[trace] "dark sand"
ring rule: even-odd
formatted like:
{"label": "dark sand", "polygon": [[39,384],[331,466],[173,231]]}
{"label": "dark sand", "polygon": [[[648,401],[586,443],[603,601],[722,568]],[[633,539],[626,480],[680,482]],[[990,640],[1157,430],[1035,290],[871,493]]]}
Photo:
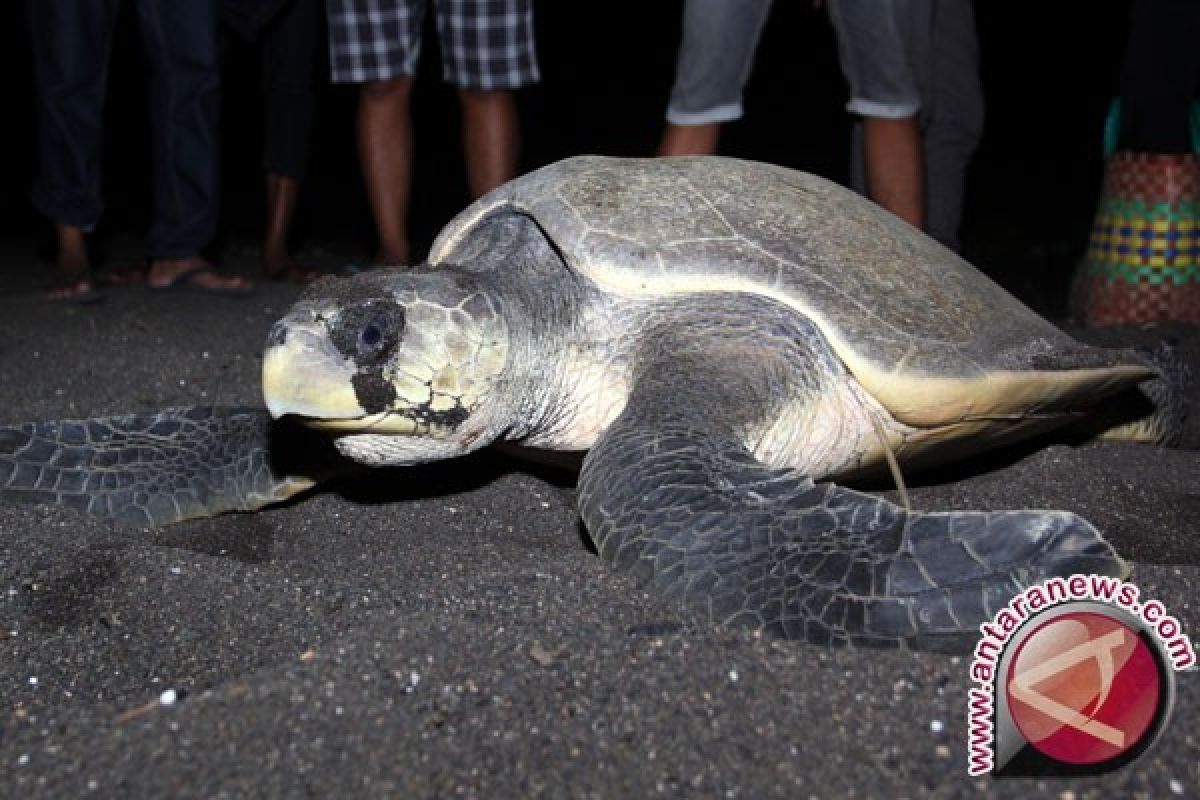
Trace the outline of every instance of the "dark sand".
{"label": "dark sand", "polygon": [[[1153,751],[1104,778],[995,780],[965,776],[967,659],[907,652],[839,651],[761,638],[695,621],[612,571],[589,550],[577,524],[570,482],[487,454],[458,463],[383,473],[379,479],[254,515],[231,516],[159,531],[125,529],[56,509],[0,506],[0,797],[194,797],[285,796],[645,797],[657,794],[746,798],[972,796],[1145,797],[1200,796],[1200,679],[1182,673],[1173,718]],[[0,422],[86,416],[176,405],[258,403],[259,345],[296,290],[270,285],[248,300],[118,290],[98,308],[47,306],[35,291],[43,273],[27,252],[0,251]],[[1195,633],[1200,627],[1200,459],[1195,452],[1115,445],[1043,449],[996,471],[962,468],[912,492],[918,508],[1060,507],[1085,513],[1135,565],[1133,579]],[[1174,327],[1182,347],[1200,372],[1200,333]],[[168,689],[179,697],[170,707],[157,702]]]}

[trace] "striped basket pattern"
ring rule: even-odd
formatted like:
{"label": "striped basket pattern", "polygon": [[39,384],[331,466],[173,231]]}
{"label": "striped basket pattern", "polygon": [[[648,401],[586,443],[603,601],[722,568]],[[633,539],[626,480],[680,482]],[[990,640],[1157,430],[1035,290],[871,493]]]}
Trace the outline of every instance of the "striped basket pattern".
{"label": "striped basket pattern", "polygon": [[1152,154],[1121,151],[1108,160],[1101,197],[1090,236],[1086,258],[1075,273],[1071,301],[1073,315],[1087,325],[1096,327],[1168,320],[1200,323],[1200,161],[1196,154]]}

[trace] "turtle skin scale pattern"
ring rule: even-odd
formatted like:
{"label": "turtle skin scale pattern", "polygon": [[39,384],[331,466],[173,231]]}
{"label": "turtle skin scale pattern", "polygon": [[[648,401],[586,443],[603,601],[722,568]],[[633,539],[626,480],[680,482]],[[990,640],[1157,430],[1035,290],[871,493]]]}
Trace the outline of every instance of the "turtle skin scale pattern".
{"label": "turtle skin scale pattern", "polygon": [[52,421],[0,428],[0,500],[57,505],[113,519],[123,524],[153,526],[230,511],[250,511],[284,498],[304,485],[283,477],[277,462],[293,447],[271,452],[272,433],[270,416],[263,410],[196,407],[82,420]]}

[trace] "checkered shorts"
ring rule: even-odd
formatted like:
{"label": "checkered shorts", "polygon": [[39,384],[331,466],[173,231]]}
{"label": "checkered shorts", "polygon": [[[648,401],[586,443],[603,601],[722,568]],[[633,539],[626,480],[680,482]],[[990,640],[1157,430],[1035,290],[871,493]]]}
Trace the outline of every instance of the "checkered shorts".
{"label": "checkered shorts", "polygon": [[[515,89],[540,80],[534,44],[533,0],[432,0],[436,15],[445,80],[463,89]],[[428,0],[327,0],[332,78],[335,82],[365,82],[415,74],[420,52],[423,24]]]}

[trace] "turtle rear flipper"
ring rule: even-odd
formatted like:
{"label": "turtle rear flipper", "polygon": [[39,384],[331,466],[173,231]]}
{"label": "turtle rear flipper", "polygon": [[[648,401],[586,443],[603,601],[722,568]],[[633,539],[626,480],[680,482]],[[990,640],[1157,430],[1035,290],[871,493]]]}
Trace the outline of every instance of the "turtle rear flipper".
{"label": "turtle rear flipper", "polygon": [[1120,394],[1106,399],[1095,412],[1072,428],[1077,437],[1141,442],[1167,447],[1179,446],[1183,437],[1188,417],[1196,411],[1192,408],[1193,382],[1190,366],[1179,353],[1173,341],[1161,341],[1157,345],[1136,347],[1132,350],[1157,372],[1156,376]]}
{"label": "turtle rear flipper", "polygon": [[264,410],[197,407],[91,419],[55,421],[0,427],[0,500],[65,506],[132,525],[161,525],[233,511],[251,511],[286,499],[313,486],[320,478],[325,454],[332,451],[327,439],[291,425],[286,438]]}
{"label": "turtle rear flipper", "polygon": [[[747,386],[731,386],[726,375],[675,374],[662,364],[645,374],[620,418],[606,431],[586,459],[580,476],[581,515],[601,555],[666,595],[723,622],[746,624],[784,637],[823,642],[913,646],[936,649],[961,649],[973,645],[979,628],[1023,587],[1056,575],[1083,573],[1125,575],[1126,567],[1091,524],[1071,513],[1042,511],[911,513],[885,500],[829,484],[817,484],[795,471],[772,469],[755,460],[721,416],[703,409],[721,408],[723,391],[747,391]],[[703,384],[702,393],[718,396],[711,406],[698,393],[679,396],[681,381]]]}

